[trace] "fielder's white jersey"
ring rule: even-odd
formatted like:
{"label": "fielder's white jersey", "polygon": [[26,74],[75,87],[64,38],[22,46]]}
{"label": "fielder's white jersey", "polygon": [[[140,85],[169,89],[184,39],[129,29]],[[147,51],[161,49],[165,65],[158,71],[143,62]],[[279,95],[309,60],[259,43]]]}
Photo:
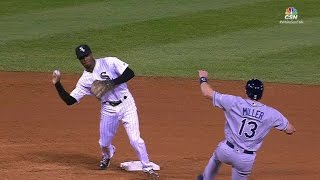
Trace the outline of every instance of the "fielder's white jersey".
{"label": "fielder's white jersey", "polygon": [[226,94],[221,94],[215,91],[213,105],[223,109],[226,118],[225,131],[226,138],[228,141],[237,145],[244,149],[251,151],[257,151],[261,147],[263,140],[273,126],[274,127],[279,130],[285,130],[288,125],[288,121],[280,112],[273,108],[267,106],[259,102],[248,99],[244,99],[240,97]]}
{"label": "fielder's white jersey", "polygon": [[[125,70],[128,66],[128,64],[115,57],[106,57],[104,58],[96,59],[96,63],[92,73],[84,70],[83,74],[82,75],[78,81],[75,88],[70,94],[70,95],[76,99],[78,103],[79,103],[82,98],[86,95],[90,95],[91,96],[93,95],[91,91],[91,86],[94,80],[99,80],[114,79],[120,76]],[[101,98],[101,102],[110,101],[118,101],[123,99],[123,97],[130,94],[126,83],[121,83],[123,84],[116,85],[116,87],[112,90],[108,92]]]}

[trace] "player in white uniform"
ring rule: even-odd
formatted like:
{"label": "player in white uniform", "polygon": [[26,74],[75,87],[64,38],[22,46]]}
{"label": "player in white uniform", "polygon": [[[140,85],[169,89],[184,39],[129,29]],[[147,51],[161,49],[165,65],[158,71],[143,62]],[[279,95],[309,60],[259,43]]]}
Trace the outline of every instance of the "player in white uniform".
{"label": "player in white uniform", "polygon": [[77,57],[85,69],[82,75],[78,81],[74,90],[70,94],[65,91],[60,81],[60,74],[53,73],[53,82],[60,96],[68,106],[75,103],[79,103],[82,98],[87,95],[92,96],[91,87],[94,80],[102,80],[111,79],[115,85],[115,88],[102,96],[100,100],[101,104],[100,129],[100,137],[99,142],[102,152],[102,159],[100,163],[100,169],[106,169],[110,164],[110,160],[113,156],[115,152],[115,146],[112,145],[112,141],[116,133],[119,124],[122,123],[126,131],[131,144],[135,151],[143,166],[143,170],[153,177],[160,177],[152,168],[152,165],[149,160],[148,155],[144,141],[140,136],[138,115],[137,114],[137,110],[134,99],[127,87],[127,81],[134,77],[134,73],[128,66],[128,64],[115,57],[107,57],[98,59],[94,59],[90,47],[84,44],[77,47],[75,50]]}
{"label": "player in white uniform", "polygon": [[275,109],[267,106],[257,101],[261,99],[263,92],[263,84],[260,80],[254,79],[249,80],[246,85],[246,93],[249,99],[245,99],[237,96],[221,94],[213,90],[207,82],[208,72],[201,70],[199,71],[200,83],[200,87],[203,95],[211,101],[214,106],[221,108],[224,112],[226,120],[225,129],[225,140],[221,141],[209,161],[203,173],[198,176],[198,180],[211,180],[215,178],[222,163],[224,163],[232,166],[232,180],[246,180],[250,175],[256,156],[256,152],[261,147],[263,140],[271,129],[273,127],[290,135],[294,133],[295,129],[281,113]]}

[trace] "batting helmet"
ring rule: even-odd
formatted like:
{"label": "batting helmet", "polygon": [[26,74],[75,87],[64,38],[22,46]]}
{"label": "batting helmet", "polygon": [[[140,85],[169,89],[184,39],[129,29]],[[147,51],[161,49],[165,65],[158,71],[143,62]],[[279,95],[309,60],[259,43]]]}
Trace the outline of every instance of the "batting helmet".
{"label": "batting helmet", "polygon": [[246,88],[246,93],[248,97],[254,100],[258,100],[261,99],[263,92],[264,88],[263,84],[260,80],[256,79],[252,79],[248,81],[245,88]]}

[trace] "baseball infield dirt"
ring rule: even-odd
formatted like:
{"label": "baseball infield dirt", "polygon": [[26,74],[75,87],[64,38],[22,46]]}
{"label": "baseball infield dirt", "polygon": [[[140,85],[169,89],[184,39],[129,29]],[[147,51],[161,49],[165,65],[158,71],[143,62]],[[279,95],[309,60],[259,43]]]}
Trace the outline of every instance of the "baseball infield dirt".
{"label": "baseball infield dirt", "polygon": [[[105,171],[97,170],[100,158],[100,152],[98,144],[99,112],[99,102],[93,97],[84,98],[80,104],[69,107],[60,99],[51,82],[51,73],[36,73],[0,72],[1,92],[0,100],[1,104],[0,133],[0,179],[92,179],[139,180],[146,179],[146,175],[141,172],[127,172],[119,168],[121,162],[137,159],[125,133],[124,129],[121,125],[113,142],[117,148],[117,152],[112,160],[110,168]],[[194,79],[174,78],[156,78],[136,77],[129,82],[129,87],[136,100],[140,119],[140,128],[142,136],[146,143],[150,159],[161,166],[160,174],[162,179],[175,180],[193,180],[203,170],[217,144],[223,137],[224,116],[222,111],[212,107],[211,103],[202,97],[198,84],[197,71]],[[265,83],[266,87],[262,102],[279,110],[296,126],[297,132],[292,137],[281,132],[274,130],[269,134],[260,150],[250,179],[264,180],[271,179],[293,180],[308,179],[320,179],[320,144],[316,142],[320,139],[319,127],[320,107],[319,103],[320,95],[320,86],[294,85],[285,84]],[[220,92],[244,96],[244,81],[218,81],[210,79],[209,83]],[[62,74],[62,81],[66,89],[70,92],[80,75],[68,75]],[[230,179],[230,167],[224,165],[221,170],[217,179]]]}

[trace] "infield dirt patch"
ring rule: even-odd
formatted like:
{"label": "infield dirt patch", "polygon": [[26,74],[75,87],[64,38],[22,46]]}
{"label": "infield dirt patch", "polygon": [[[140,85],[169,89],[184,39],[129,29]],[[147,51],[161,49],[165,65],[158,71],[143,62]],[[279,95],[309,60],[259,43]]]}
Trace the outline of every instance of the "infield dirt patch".
{"label": "infield dirt patch", "polygon": [[[129,160],[138,160],[131,146],[123,127],[119,127],[114,143],[117,148],[117,152],[112,160],[110,168],[106,171],[96,170],[100,159],[100,150],[98,145],[99,111],[99,102],[93,97],[84,98],[79,105],[68,106],[60,99],[51,81],[51,73],[34,73],[0,72],[1,87],[0,92],[1,111],[0,128],[0,179],[90,179],[139,180],[146,179],[146,175],[141,172],[126,172],[119,168],[120,163]],[[161,166],[160,174],[162,179],[175,180],[193,180],[204,168],[219,141],[223,139],[224,116],[222,110],[212,107],[210,102],[201,96],[196,72],[194,79],[172,78],[156,78],[136,77],[128,83],[130,89],[135,98],[139,113],[141,134],[146,143],[150,159]],[[307,180],[320,179],[320,146],[319,142],[320,108],[319,102],[320,96],[320,86],[293,85],[283,84],[265,83],[266,88],[262,102],[277,109],[285,115],[297,128],[296,135],[288,136],[281,132],[274,130],[269,134],[260,150],[250,179],[265,180],[270,179],[294,180],[303,179]],[[244,81],[217,81],[210,78],[209,82],[218,92],[244,96]],[[76,83],[80,75],[68,75],[62,74],[62,82],[66,90],[70,92]],[[230,179],[231,171],[229,166],[223,165],[217,179]]]}

